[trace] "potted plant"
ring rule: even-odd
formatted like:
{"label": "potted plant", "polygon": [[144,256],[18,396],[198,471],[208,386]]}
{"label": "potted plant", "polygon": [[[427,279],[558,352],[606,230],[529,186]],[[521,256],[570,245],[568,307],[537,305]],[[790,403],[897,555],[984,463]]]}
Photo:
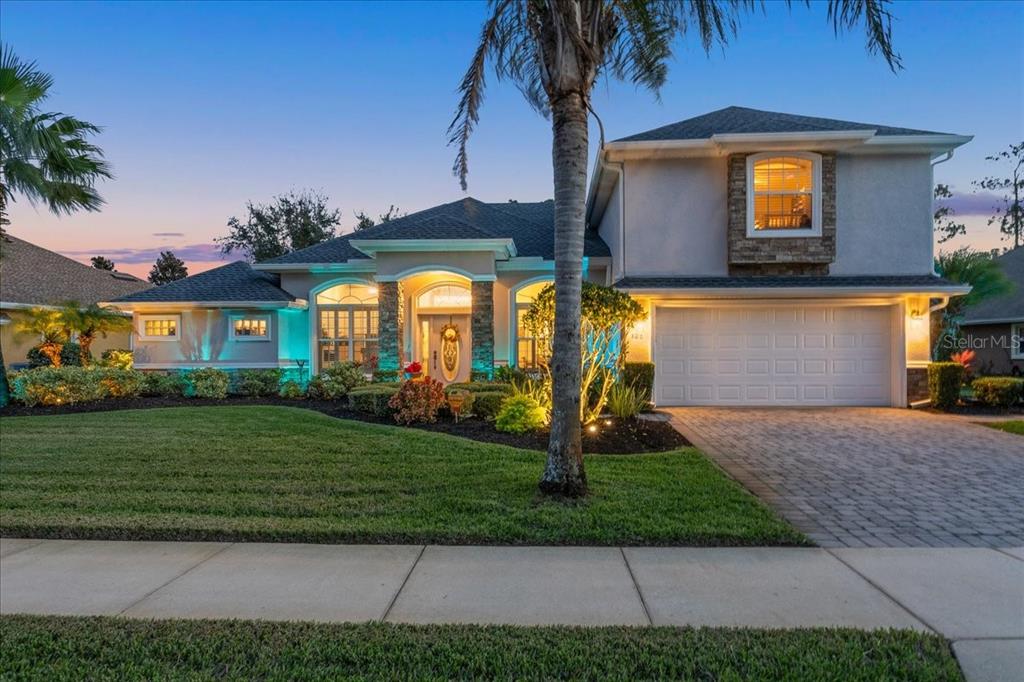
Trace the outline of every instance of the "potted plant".
{"label": "potted plant", "polygon": [[420,378],[422,374],[422,367],[420,363],[415,361],[409,363],[405,366],[404,371],[406,378],[410,380],[415,380]]}

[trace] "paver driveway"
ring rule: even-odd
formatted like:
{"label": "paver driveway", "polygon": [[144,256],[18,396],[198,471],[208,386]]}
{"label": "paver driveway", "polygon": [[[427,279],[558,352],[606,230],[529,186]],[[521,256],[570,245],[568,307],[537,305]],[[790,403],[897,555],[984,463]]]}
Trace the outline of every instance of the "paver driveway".
{"label": "paver driveway", "polygon": [[1011,547],[1024,545],[1024,438],[953,418],[908,410],[877,408],[782,409],[666,408],[677,428],[735,478],[819,544],[826,547],[961,546]]}

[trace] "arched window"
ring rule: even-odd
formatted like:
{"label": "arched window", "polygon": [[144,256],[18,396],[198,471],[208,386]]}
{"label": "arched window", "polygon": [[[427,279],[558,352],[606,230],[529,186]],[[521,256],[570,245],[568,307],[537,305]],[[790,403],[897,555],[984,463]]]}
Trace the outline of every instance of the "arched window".
{"label": "arched window", "polygon": [[431,310],[469,309],[472,305],[472,298],[470,289],[466,286],[458,283],[443,283],[429,288],[417,297],[417,308],[424,311]]}
{"label": "arched window", "polygon": [[335,362],[353,361],[363,364],[369,372],[373,369],[378,350],[378,309],[377,288],[369,285],[353,284],[340,284],[316,294],[319,328],[319,368],[324,368]]}
{"label": "arched window", "polygon": [[537,367],[543,359],[547,349],[545,343],[535,337],[524,325],[524,319],[534,300],[544,288],[553,283],[549,279],[524,286],[516,290],[514,303],[515,317],[515,349],[516,353],[515,362],[516,366],[523,369],[532,369]]}
{"label": "arched window", "polygon": [[748,209],[747,230],[748,236],[813,236],[821,233],[820,180],[820,155],[792,152],[784,154],[759,154],[748,157]]}

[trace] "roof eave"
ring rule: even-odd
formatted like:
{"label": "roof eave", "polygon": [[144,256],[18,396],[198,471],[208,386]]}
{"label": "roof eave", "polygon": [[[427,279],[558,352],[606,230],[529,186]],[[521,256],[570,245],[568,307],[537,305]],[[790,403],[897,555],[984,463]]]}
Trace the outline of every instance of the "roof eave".
{"label": "roof eave", "polygon": [[185,300],[181,301],[113,301],[103,303],[123,310],[132,311],[141,309],[154,310],[188,309],[197,308],[246,308],[269,309],[305,309],[309,306],[305,299],[296,299],[291,301],[228,300],[210,301]]}
{"label": "roof eave", "polygon": [[626,287],[615,285],[616,288],[634,295],[657,297],[688,298],[762,298],[766,299],[783,298],[859,297],[895,296],[912,294],[918,296],[941,297],[965,295],[970,292],[971,286],[955,285],[946,287],[928,286],[859,287],[844,286],[826,287],[821,286],[791,287]]}
{"label": "roof eave", "polygon": [[496,258],[504,260],[518,255],[513,238],[472,238],[468,239],[351,239],[349,244],[374,259],[378,253],[399,252],[454,252],[487,251],[493,252]]}

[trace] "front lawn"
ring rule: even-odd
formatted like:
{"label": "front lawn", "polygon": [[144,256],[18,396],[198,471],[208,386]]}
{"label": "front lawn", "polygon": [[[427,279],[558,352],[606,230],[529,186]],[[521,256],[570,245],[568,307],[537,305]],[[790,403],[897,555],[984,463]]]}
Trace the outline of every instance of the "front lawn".
{"label": "front lawn", "polygon": [[408,679],[646,679],[737,680],[954,681],[963,679],[946,641],[937,636],[907,631],[863,631],[844,629],[778,630],[706,628],[600,628],[477,626],[408,626],[377,624],[325,624],[240,621],[148,621],[101,618],[6,616],[0,618],[0,668],[11,678],[31,680],[78,679],[150,680],[155,679],[360,679],[383,680]]}
{"label": "front lawn", "polygon": [[983,422],[986,426],[1007,432],[1020,435],[1024,435],[1024,420],[1018,420],[1012,420],[996,422]]}
{"label": "front lawn", "polygon": [[587,456],[587,468],[592,494],[584,503],[539,501],[536,485],[543,466],[544,454],[416,430],[339,420],[304,409],[266,406],[194,407],[0,419],[0,535],[11,537],[379,543],[660,545],[766,545],[807,544],[805,538],[690,447],[659,454]]}

